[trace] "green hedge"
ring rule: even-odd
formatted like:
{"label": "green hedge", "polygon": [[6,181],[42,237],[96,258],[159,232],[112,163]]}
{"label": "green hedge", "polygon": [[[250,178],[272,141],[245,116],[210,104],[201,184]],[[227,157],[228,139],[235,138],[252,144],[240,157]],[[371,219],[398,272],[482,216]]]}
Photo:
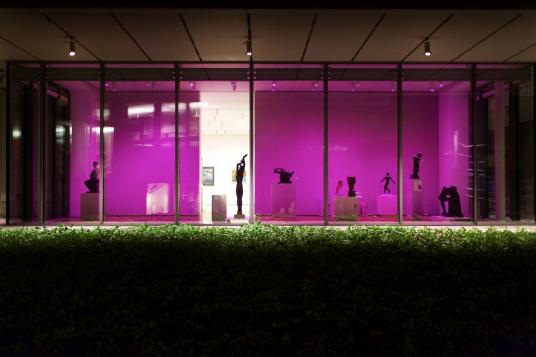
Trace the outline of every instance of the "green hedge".
{"label": "green hedge", "polygon": [[254,355],[366,355],[507,354],[527,355],[536,353],[536,233],[526,232],[417,229],[397,227],[351,227],[347,229],[253,225],[236,228],[201,228],[186,226],[140,226],[129,228],[73,228],[0,230],[0,354],[81,355],[109,354]]}

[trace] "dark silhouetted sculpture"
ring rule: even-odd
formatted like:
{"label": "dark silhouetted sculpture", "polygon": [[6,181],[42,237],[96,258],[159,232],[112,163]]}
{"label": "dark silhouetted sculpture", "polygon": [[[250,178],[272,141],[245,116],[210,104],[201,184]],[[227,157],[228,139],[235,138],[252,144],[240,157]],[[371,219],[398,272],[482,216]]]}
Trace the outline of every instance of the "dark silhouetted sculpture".
{"label": "dark silhouetted sculpture", "polygon": [[84,183],[88,189],[88,193],[98,193],[99,191],[99,183],[97,165],[98,167],[98,162],[94,161],[93,164],[93,169],[90,174],[90,179],[85,181]]}
{"label": "dark silhouetted sculpture", "polygon": [[387,172],[386,175],[380,182],[384,182],[385,180],[384,189],[384,194],[388,193],[392,193],[391,192],[389,188],[389,184],[392,182],[393,184],[397,184],[396,183],[390,176],[390,173]]}
{"label": "dark silhouetted sculpture", "polygon": [[244,217],[242,210],[243,184],[243,180],[245,169],[245,159],[247,155],[248,154],[244,155],[240,162],[236,164],[236,188],[237,204],[238,208],[237,213],[234,217],[239,218]]}
{"label": "dark silhouetted sculpture", "polygon": [[354,177],[347,177],[347,181],[349,189],[348,193],[348,197],[355,197],[356,195],[356,193],[354,189],[356,182],[356,178]]}
{"label": "dark silhouetted sculpture", "polygon": [[420,178],[419,173],[420,167],[420,163],[422,159],[423,154],[421,153],[417,153],[413,158],[413,171],[410,177],[412,179],[418,179]]}
{"label": "dark silhouetted sculpture", "polygon": [[[449,217],[463,217],[460,200],[460,196],[457,190],[456,186],[451,186],[449,187],[443,187],[439,197],[442,209],[442,215]],[[445,202],[449,203],[448,204],[448,212],[445,208]]]}
{"label": "dark silhouetted sculpture", "polygon": [[291,171],[289,172],[281,168],[275,168],[274,171],[274,173],[279,174],[279,183],[292,183],[291,180],[292,174],[293,176],[294,171]]}

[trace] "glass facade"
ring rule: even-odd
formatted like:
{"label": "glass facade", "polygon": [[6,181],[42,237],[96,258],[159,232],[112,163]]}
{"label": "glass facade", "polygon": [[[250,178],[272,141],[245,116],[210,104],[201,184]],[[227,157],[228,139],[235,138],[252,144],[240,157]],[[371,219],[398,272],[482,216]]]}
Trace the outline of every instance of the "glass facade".
{"label": "glass facade", "polygon": [[283,224],[427,224],[450,225],[533,223],[535,219],[533,71],[532,65],[484,64],[266,64],[262,63],[210,64],[104,64],[16,63],[10,63],[7,90],[5,209],[6,224],[121,224],[138,223],[241,224],[252,222]]}

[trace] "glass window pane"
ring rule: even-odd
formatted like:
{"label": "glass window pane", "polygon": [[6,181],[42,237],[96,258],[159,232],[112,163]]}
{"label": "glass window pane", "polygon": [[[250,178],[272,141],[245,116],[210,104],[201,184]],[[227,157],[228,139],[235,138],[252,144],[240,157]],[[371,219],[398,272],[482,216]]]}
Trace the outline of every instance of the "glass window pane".
{"label": "glass window pane", "polygon": [[328,124],[329,160],[329,186],[330,222],[388,222],[397,221],[397,119],[396,66],[388,65],[341,65],[330,67],[330,77],[328,102],[329,112]]}
{"label": "glass window pane", "polygon": [[441,224],[461,222],[466,224],[472,220],[472,144],[471,115],[470,67],[466,65],[405,65],[403,69],[403,172],[404,221],[414,221],[437,222]]}
{"label": "glass window pane", "polygon": [[273,222],[302,223],[318,224],[323,222],[323,85],[321,78],[322,66],[308,66],[258,65],[256,69],[255,94],[255,208],[256,220],[267,223]]}

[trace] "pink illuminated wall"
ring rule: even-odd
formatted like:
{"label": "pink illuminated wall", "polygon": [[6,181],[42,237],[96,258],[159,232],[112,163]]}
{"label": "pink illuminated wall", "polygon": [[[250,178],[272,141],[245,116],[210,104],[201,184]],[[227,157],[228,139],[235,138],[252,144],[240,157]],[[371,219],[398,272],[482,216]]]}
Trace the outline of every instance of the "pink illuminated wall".
{"label": "pink illuminated wall", "polygon": [[439,155],[438,159],[439,163],[439,190],[444,186],[456,186],[460,195],[463,215],[467,217],[471,217],[470,206],[470,202],[473,191],[469,189],[470,185],[470,173],[468,170],[470,166],[470,162],[471,148],[469,111],[470,107],[469,84],[466,82],[451,85],[439,94]]}
{"label": "pink illuminated wall", "polygon": [[296,186],[296,215],[322,215],[323,199],[323,119],[322,92],[255,92],[255,208],[257,214],[271,214],[271,184],[278,181],[278,175],[273,173],[273,169],[279,167],[295,172],[292,179]]}
{"label": "pink illuminated wall", "polygon": [[98,91],[91,87],[86,83],[79,82],[63,84],[70,90],[70,95],[71,101],[70,105],[71,111],[72,138],[70,158],[70,206],[69,217],[80,217],[80,194],[87,191],[84,181],[89,179],[93,161],[99,161],[99,153],[98,138],[95,129],[99,127],[99,122],[98,118],[99,110],[99,102]]}
{"label": "pink illuminated wall", "polygon": [[[356,191],[362,193],[362,200],[366,202],[369,214],[376,214],[376,197],[383,192],[383,185],[380,181],[388,171],[396,182],[397,167],[397,97],[395,93],[387,92],[329,92],[329,201],[331,205],[331,213],[337,181],[343,180],[343,195],[347,195],[348,188],[346,176],[356,176]],[[391,191],[396,195],[396,185],[391,185]]]}
{"label": "pink illuminated wall", "polygon": [[438,126],[438,96],[436,93],[420,92],[405,92],[403,98],[403,188],[404,214],[411,214],[411,203],[412,183],[410,177],[413,170],[413,156],[420,151],[423,155],[423,160],[420,166],[420,174],[423,184],[423,205],[424,213],[428,215],[436,215],[439,213],[438,188],[438,143],[439,139]]}
{"label": "pink illuminated wall", "polygon": [[[105,126],[113,128],[113,148],[111,152],[111,159],[107,164],[105,187],[106,203],[105,209],[107,215],[145,215],[147,185],[151,183],[167,183],[169,187],[169,215],[174,213],[175,177],[174,110],[174,92],[145,92],[141,91],[131,92],[122,91],[120,92],[108,92],[106,96],[106,105],[110,112],[110,117]],[[181,117],[180,138],[182,142],[181,149],[185,150],[180,156],[186,156],[188,160],[181,160],[181,213],[197,212],[199,172],[198,147],[198,124],[192,123],[190,114],[183,114]],[[154,107],[154,112],[146,114],[129,114],[129,109],[134,110],[145,107],[149,108]],[[181,97],[181,102],[188,102],[198,98],[196,93],[184,93]],[[182,108],[188,108],[187,104],[181,104]]]}

